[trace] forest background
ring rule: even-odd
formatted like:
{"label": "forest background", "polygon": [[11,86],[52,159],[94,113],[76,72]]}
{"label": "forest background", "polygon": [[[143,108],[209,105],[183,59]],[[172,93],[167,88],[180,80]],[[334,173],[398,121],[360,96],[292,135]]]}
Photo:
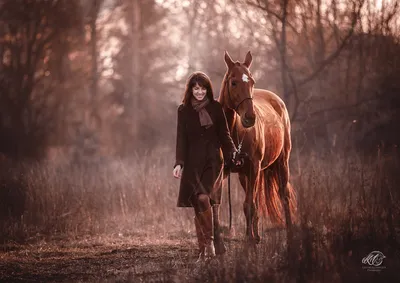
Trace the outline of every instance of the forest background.
{"label": "forest background", "polygon": [[[175,148],[177,107],[182,99],[186,79],[191,72],[201,69],[211,77],[217,98],[226,67],[223,60],[224,50],[228,51],[234,60],[243,61],[247,50],[253,53],[252,71],[257,87],[274,91],[285,101],[291,118],[293,148],[291,162],[292,182],[298,193],[300,227],[341,236],[341,248],[346,251],[357,241],[364,239],[366,250],[373,248],[366,243],[396,243],[399,236],[399,201],[398,182],[400,131],[400,9],[398,0],[291,0],[273,1],[251,0],[187,0],[183,1],[167,0],[1,0],[0,5],[0,161],[1,168],[0,207],[0,240],[22,242],[58,234],[71,236],[132,230],[165,235],[187,231],[192,226],[190,213],[175,208],[178,184],[172,177]],[[243,194],[238,184],[234,183],[233,203],[238,225],[244,225],[241,209]],[[224,207],[222,217],[226,221],[227,213]]]}

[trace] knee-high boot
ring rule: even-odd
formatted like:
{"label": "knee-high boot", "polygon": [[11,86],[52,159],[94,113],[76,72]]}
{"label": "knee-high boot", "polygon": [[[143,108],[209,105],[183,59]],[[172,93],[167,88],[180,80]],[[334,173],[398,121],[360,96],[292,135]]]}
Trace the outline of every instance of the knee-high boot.
{"label": "knee-high boot", "polygon": [[202,260],[204,259],[205,245],[205,240],[204,235],[202,230],[201,225],[197,217],[195,215],[194,220],[196,230],[197,242],[198,240],[199,254],[198,261]]}
{"label": "knee-high boot", "polygon": [[213,257],[215,257],[214,239],[213,212],[211,206],[205,211],[203,212],[196,213],[197,218],[204,236],[204,255],[206,259]]}
{"label": "knee-high boot", "polygon": [[221,235],[220,227],[219,222],[219,205],[214,205],[212,206],[213,214],[214,236],[214,239],[215,253],[219,255],[224,254],[226,251],[226,247],[224,243],[223,239]]}

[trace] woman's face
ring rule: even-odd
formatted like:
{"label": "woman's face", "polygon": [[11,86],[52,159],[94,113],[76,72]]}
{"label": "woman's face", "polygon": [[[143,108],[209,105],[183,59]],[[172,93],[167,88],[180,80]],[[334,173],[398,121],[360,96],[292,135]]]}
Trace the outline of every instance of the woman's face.
{"label": "woman's face", "polygon": [[206,95],[207,91],[207,89],[205,87],[201,86],[197,83],[193,86],[192,91],[193,95],[195,99],[200,101],[203,100]]}

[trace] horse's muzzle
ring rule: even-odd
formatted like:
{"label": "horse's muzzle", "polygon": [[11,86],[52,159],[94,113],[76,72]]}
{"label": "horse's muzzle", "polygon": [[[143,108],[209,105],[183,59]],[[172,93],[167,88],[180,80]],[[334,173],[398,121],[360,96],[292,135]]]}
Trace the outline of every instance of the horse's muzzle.
{"label": "horse's muzzle", "polygon": [[253,118],[247,118],[245,117],[241,119],[241,120],[243,127],[248,128],[252,127],[253,125],[254,127],[255,121],[255,117]]}

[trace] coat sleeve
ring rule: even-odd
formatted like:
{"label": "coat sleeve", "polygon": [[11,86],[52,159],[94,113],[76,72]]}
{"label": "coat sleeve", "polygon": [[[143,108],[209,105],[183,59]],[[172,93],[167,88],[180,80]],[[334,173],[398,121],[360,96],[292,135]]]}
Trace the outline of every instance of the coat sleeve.
{"label": "coat sleeve", "polygon": [[183,112],[183,105],[180,105],[178,109],[177,129],[176,150],[176,160],[174,165],[174,169],[177,165],[179,165],[183,168],[186,157],[187,151],[187,136],[186,129]]}
{"label": "coat sleeve", "polygon": [[228,128],[227,121],[224,110],[223,110],[222,106],[218,103],[218,117],[219,115],[218,122],[218,131],[219,139],[221,144],[225,162],[230,160],[232,157],[234,152],[236,151],[236,147],[232,139]]}

